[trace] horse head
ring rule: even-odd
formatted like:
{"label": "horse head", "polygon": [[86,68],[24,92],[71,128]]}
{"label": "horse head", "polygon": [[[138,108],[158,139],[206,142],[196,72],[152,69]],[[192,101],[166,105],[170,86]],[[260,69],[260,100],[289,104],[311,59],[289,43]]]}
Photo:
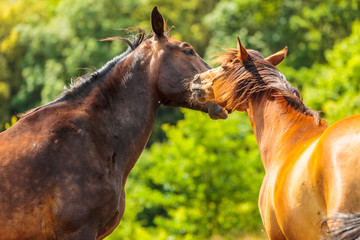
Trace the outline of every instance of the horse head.
{"label": "horse head", "polygon": [[201,103],[208,101],[213,102],[224,108],[232,110],[238,110],[242,111],[246,108],[246,104],[252,94],[264,90],[268,86],[265,82],[262,84],[265,74],[273,74],[274,70],[276,73],[276,66],[282,62],[286,56],[287,51],[287,47],[280,51],[266,58],[263,57],[259,52],[250,49],[248,50],[242,45],[238,37],[238,49],[228,49],[230,52],[221,53],[216,61],[221,63],[221,66],[196,75],[191,84],[190,88],[193,93],[192,98]]}
{"label": "horse head", "polygon": [[157,89],[155,93],[159,103],[167,106],[176,107],[183,107],[208,112],[211,118],[216,119],[222,118],[223,119],[227,117],[226,111],[215,104],[211,103],[200,104],[199,102],[191,102],[191,92],[189,86],[194,76],[210,69],[209,65],[198,55],[193,47],[189,43],[180,41],[170,37],[169,31],[166,28],[164,20],[162,16],[155,6],[151,15],[151,19],[153,35],[143,43],[143,47],[147,48],[147,52],[152,55],[149,64],[149,79],[152,79],[153,89]]}

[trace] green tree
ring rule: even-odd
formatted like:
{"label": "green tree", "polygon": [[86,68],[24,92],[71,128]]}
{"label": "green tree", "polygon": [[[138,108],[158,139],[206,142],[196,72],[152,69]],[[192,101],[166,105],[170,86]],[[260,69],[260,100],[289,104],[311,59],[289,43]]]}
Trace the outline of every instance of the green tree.
{"label": "green tree", "polygon": [[303,95],[306,102],[316,110],[322,111],[326,119],[330,123],[350,115],[360,112],[360,52],[360,21],[354,21],[352,25],[352,34],[348,37],[338,42],[333,49],[326,51],[325,57],[327,62],[323,64],[314,64],[310,69],[303,69],[294,74],[294,78],[297,78],[297,82],[303,82]]}
{"label": "green tree", "polygon": [[13,96],[18,92],[22,82],[21,79],[21,65],[25,49],[19,45],[19,32],[14,28],[20,23],[26,19],[31,18],[31,16],[37,15],[43,17],[45,21],[47,18],[46,3],[32,0],[14,1],[7,1],[1,0],[0,3],[2,11],[0,11],[0,74],[0,130],[4,127],[4,123],[9,120],[13,110],[10,104]]}
{"label": "green tree", "polygon": [[227,121],[212,121],[207,115],[192,111],[184,111],[185,119],[178,122],[176,126],[164,125],[164,129],[168,138],[164,143],[153,144],[149,150],[144,153],[131,173],[126,189],[127,206],[124,219],[114,234],[107,239],[167,239],[171,237],[175,239],[200,239],[207,238],[213,235],[228,236],[235,235],[241,232],[259,230],[261,222],[257,206],[258,194],[264,173],[254,136],[245,114],[234,113]]}
{"label": "green tree", "polygon": [[213,11],[206,16],[205,21],[213,33],[213,37],[210,42],[210,46],[207,52],[207,56],[220,50],[214,47],[218,44],[228,47],[235,46],[236,35],[240,37],[247,48],[252,48],[258,50],[266,56],[277,50],[282,49],[286,44],[289,48],[289,54],[286,64],[297,69],[304,66],[310,67],[315,62],[324,62],[324,52],[332,47],[337,40],[348,36],[351,31],[351,23],[356,19],[360,19],[360,2],[357,0],[329,0],[325,1],[315,0],[271,0],[267,1],[255,0],[221,0],[217,5]]}
{"label": "green tree", "polygon": [[[38,105],[46,103],[54,99],[63,89],[66,84],[69,83],[71,77],[76,78],[80,75],[100,67],[108,60],[121,53],[125,48],[124,44],[118,42],[106,43],[97,41],[114,34],[114,28],[124,28],[132,25],[127,14],[127,7],[121,7],[119,1],[95,1],[91,0],[73,2],[75,1],[62,0],[54,7],[51,17],[48,21],[44,21],[40,18],[32,19],[24,21],[16,26],[19,37],[20,44],[25,50],[24,58],[22,62],[22,84],[19,91],[12,99],[12,105],[16,112],[21,112]],[[88,70],[79,71],[79,68],[88,68]]]}

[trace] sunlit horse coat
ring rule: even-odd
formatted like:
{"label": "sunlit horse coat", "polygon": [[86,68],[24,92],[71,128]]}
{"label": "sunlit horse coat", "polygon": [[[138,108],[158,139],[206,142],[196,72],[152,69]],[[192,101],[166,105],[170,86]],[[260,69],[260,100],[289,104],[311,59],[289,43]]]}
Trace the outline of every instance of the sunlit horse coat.
{"label": "sunlit horse coat", "polygon": [[256,138],[266,172],[261,189],[259,199],[259,206],[263,222],[270,240],[317,240],[322,238],[355,240],[360,238],[360,115],[355,115],[341,120],[328,127],[316,112],[310,110],[302,102],[299,91],[288,83],[282,73],[275,68],[285,57],[287,52],[286,48],[264,59],[260,53],[253,50],[246,50],[238,39],[238,50],[234,49],[221,55],[220,59],[222,66],[198,75],[194,80],[191,87],[194,98],[201,102],[210,101],[230,110],[246,111],[252,126]]}

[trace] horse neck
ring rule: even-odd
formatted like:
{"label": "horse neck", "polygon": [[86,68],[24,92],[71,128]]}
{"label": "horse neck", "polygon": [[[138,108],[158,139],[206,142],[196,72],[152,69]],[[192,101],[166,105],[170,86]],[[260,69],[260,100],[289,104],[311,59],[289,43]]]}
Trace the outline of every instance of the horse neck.
{"label": "horse neck", "polygon": [[326,128],[326,124],[322,119],[318,124],[313,116],[309,116],[302,113],[287,104],[283,98],[277,98],[270,96],[270,93],[265,93],[261,98],[249,101],[249,106],[246,110],[256,138],[264,166],[266,171],[271,166],[274,161],[278,159],[279,154],[293,150],[299,143],[309,141],[319,136]]}
{"label": "horse neck", "polygon": [[98,128],[94,129],[110,151],[116,152],[125,171],[125,177],[129,173],[145,146],[151,133],[160,103],[156,99],[155,88],[150,85],[152,84],[146,73],[150,63],[145,58],[138,62],[132,53],[107,76],[103,81],[99,87],[94,88],[94,91],[84,100],[95,124]]}

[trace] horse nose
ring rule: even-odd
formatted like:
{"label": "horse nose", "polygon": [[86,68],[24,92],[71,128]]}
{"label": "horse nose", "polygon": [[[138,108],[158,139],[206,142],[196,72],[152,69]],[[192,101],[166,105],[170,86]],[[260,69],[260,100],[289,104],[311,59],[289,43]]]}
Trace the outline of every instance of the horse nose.
{"label": "horse nose", "polygon": [[194,79],[195,82],[197,80],[200,79],[200,75],[202,74],[198,73],[200,74],[196,74],[193,79]]}
{"label": "horse nose", "polygon": [[201,81],[200,74],[196,74],[193,79],[193,80],[190,85],[190,89],[193,93],[194,92],[201,89]]}
{"label": "horse nose", "polygon": [[195,75],[193,80],[190,85],[190,90],[192,93],[192,97],[197,100],[197,101],[201,103],[205,103],[206,101],[205,97],[206,95],[205,91],[202,87],[201,81],[200,74],[196,74],[198,75]]}

